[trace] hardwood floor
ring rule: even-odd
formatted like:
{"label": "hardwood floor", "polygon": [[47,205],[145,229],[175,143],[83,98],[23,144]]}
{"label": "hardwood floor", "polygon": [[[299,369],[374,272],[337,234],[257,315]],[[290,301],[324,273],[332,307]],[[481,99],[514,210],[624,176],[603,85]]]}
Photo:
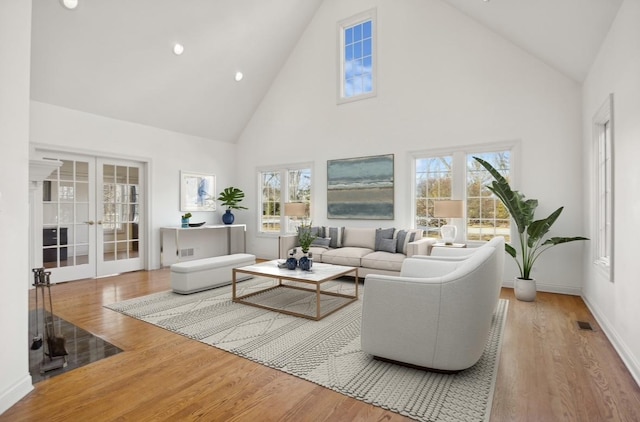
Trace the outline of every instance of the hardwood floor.
{"label": "hardwood floor", "polygon": [[[124,352],[39,383],[31,393],[0,416],[0,421],[97,421],[110,420],[145,421],[149,420],[264,421],[409,421],[405,417],[342,395],[311,383],[106,309],[102,305],[169,289],[169,271],[165,269],[148,272],[137,272],[109,278],[71,282],[53,286],[54,309],[59,316],[121,348]],[[535,303],[518,302],[510,289],[503,289],[502,296],[510,302],[491,417],[491,421],[640,421],[640,390],[579,297],[540,293]],[[578,330],[576,320],[588,321],[595,328],[593,332]]]}

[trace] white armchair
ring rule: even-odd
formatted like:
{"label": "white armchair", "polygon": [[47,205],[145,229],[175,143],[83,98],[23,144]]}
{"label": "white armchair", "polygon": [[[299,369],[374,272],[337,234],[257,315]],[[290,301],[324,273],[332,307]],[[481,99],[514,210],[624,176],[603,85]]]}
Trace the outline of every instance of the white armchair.
{"label": "white armchair", "polygon": [[361,334],[362,350],[379,358],[439,371],[452,372],[462,370],[474,365],[482,355],[501,288],[502,269],[498,264],[504,260],[504,239],[496,247],[485,245],[463,260],[435,260],[416,258],[408,258],[404,261],[400,276],[366,275]]}

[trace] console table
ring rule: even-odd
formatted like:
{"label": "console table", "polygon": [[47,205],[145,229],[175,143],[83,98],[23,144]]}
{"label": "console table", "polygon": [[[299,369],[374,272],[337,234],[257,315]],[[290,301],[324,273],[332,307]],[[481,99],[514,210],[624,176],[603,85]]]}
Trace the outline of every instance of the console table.
{"label": "console table", "polygon": [[[207,225],[199,227],[191,227],[187,228],[177,227],[160,227],[160,266],[163,267],[178,262],[214,256],[224,255],[228,255],[239,252],[246,253],[246,224],[233,224],[229,225]],[[214,247],[212,243],[217,242],[216,246],[219,245],[218,236],[225,236],[226,244],[226,248],[224,249]],[[234,251],[232,239],[238,239],[239,246]],[[200,249],[205,250],[200,254],[195,252]]]}

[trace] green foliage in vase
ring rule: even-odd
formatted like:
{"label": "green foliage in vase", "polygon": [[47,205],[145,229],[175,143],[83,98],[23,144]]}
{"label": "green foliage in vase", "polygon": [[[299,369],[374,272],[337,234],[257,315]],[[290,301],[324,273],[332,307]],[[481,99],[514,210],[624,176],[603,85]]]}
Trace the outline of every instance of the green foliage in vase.
{"label": "green foliage in vase", "polygon": [[220,203],[228,209],[248,209],[245,207],[238,204],[244,199],[245,194],[241,189],[233,187],[227,187],[220,193],[217,199],[222,202]]}
{"label": "green foliage in vase", "polygon": [[304,224],[298,227],[298,233],[299,243],[301,248],[304,253],[308,252],[310,246],[317,236],[314,236],[311,231],[311,225],[304,225]]}

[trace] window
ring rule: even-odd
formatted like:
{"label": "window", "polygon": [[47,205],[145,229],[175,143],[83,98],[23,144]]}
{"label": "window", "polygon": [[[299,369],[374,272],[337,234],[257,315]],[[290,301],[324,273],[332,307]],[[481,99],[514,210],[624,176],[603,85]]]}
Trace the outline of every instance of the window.
{"label": "window", "polygon": [[[509,180],[511,176],[512,151],[514,144],[483,148],[476,146],[471,149],[464,148],[459,150],[426,152],[414,154],[414,178],[415,184],[414,199],[415,207],[414,214],[415,227],[425,230],[426,236],[440,238],[440,227],[445,224],[454,224],[458,226],[459,236],[468,240],[484,241],[498,235],[505,236],[506,241],[510,240],[511,221],[509,213],[500,201],[485,186],[494,178],[472,157],[477,156],[489,162]],[[434,217],[434,204],[436,200],[463,199],[465,203],[465,218],[449,222],[444,219]]]}
{"label": "window", "polygon": [[493,179],[490,173],[472,157],[476,156],[488,162],[505,178],[510,182],[510,151],[505,151],[474,154],[467,154],[466,203],[466,227],[468,240],[488,240],[496,236],[504,236],[506,241],[510,241],[510,229],[511,221],[509,212],[499,199],[486,187]]}
{"label": "window", "polygon": [[416,169],[415,173],[416,183],[416,227],[425,230],[427,237],[440,237],[440,227],[448,222],[444,220],[438,219],[434,217],[434,202],[438,200],[452,199],[452,155],[444,156],[428,157],[416,159]]}
{"label": "window", "polygon": [[261,196],[260,205],[260,232],[275,234],[296,233],[296,225],[293,219],[284,215],[284,202],[302,202],[308,204],[311,208],[311,187],[312,177],[310,163],[305,165],[289,166],[285,168],[265,169],[259,171],[259,180]]}
{"label": "window", "polygon": [[339,55],[339,84],[338,103],[346,102],[375,96],[375,19],[376,11],[373,9],[338,23]]}
{"label": "window", "polygon": [[595,233],[595,263],[611,269],[611,262],[613,243],[613,140],[612,111],[613,95],[611,94],[594,118],[594,154],[596,158],[595,203],[596,228]]}

